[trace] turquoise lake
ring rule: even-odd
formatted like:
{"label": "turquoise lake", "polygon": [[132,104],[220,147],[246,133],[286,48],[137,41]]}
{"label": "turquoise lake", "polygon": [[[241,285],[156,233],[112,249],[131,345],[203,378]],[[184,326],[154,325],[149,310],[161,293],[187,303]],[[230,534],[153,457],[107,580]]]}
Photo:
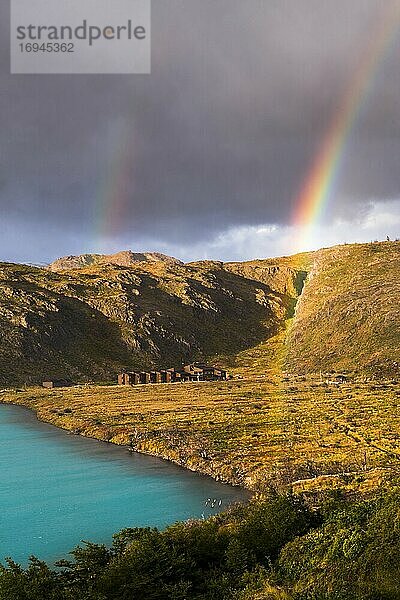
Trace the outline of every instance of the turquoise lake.
{"label": "turquoise lake", "polygon": [[7,556],[25,565],[30,554],[51,562],[63,557],[83,540],[110,544],[114,533],[125,527],[154,526],[161,528],[178,520],[206,517],[223,509],[232,503],[250,497],[245,491],[216,482],[210,478],[196,474],[157,458],[131,453],[123,448],[69,434],[52,426],[38,421],[33,413],[24,408],[0,404],[0,562]]}

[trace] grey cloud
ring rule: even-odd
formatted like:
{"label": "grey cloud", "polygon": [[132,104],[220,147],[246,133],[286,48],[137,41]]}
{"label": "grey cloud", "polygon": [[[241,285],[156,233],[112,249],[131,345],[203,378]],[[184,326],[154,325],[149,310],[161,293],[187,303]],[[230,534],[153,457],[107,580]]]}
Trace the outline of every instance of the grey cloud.
{"label": "grey cloud", "polygon": [[[9,222],[31,222],[37,232],[50,230],[49,255],[56,253],[58,232],[87,250],[101,212],[108,215],[110,223],[102,232],[115,240],[160,239],[160,243],[188,245],[206,240],[231,227],[262,223],[289,224],[294,200],[326,128],[355,72],[362,53],[368,50],[377,20],[382,12],[381,0],[226,0],[153,0],[153,68],[151,76],[9,76],[6,8],[0,7],[1,36],[0,121],[0,219]],[[348,197],[354,207],[368,206],[368,201],[398,197],[400,188],[399,149],[399,43],[383,63],[369,99],[357,123],[330,214],[349,214]]]}

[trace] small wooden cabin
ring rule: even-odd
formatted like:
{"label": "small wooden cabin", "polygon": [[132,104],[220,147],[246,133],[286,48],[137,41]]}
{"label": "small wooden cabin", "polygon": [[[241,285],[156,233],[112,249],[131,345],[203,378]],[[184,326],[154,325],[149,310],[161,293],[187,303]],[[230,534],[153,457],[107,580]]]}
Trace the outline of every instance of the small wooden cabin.
{"label": "small wooden cabin", "polygon": [[161,383],[170,383],[172,382],[172,378],[173,372],[170,370],[163,370],[160,372],[161,376]]}
{"label": "small wooden cabin", "polygon": [[118,385],[136,385],[141,382],[140,381],[140,374],[136,372],[130,372],[126,373],[122,373],[118,375]]}
{"label": "small wooden cabin", "polygon": [[63,380],[59,379],[61,380],[53,380],[43,381],[42,383],[42,387],[48,389],[59,388],[66,387],[70,387],[72,386],[72,382],[68,380]]}
{"label": "small wooden cabin", "polygon": [[140,375],[140,384],[149,384],[151,381],[151,377],[149,372],[141,372]]}
{"label": "small wooden cabin", "polygon": [[153,371],[151,372],[150,373],[150,382],[154,384],[157,384],[162,382],[162,377],[161,372],[157,371]]}

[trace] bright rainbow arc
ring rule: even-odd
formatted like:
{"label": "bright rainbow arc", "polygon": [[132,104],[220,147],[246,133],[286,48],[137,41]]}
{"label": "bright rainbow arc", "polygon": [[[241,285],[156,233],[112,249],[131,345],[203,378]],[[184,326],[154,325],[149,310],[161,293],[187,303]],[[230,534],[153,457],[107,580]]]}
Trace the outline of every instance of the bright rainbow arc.
{"label": "bright rainbow arc", "polygon": [[372,89],[377,72],[380,66],[396,39],[400,23],[400,3],[396,0],[390,7],[388,12],[380,22],[380,25],[368,50],[365,54],[355,75],[325,136],[310,170],[295,203],[296,208],[293,219],[293,224],[301,229],[300,237],[297,241],[297,251],[306,250],[314,228],[318,222],[324,209],[331,199],[344,161],[346,147],[362,109],[366,102]]}

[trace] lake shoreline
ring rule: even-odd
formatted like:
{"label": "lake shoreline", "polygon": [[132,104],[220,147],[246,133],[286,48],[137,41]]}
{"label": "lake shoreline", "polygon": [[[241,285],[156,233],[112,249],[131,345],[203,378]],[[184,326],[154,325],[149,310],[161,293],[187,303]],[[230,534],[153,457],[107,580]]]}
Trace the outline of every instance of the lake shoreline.
{"label": "lake shoreline", "polygon": [[111,444],[107,447],[97,439],[71,433],[37,418],[35,411],[17,403],[1,402],[0,410],[1,446],[0,459],[3,481],[0,497],[1,514],[0,563],[8,556],[27,567],[29,555],[34,555],[47,562],[66,558],[68,553],[85,539],[95,543],[110,545],[114,534],[128,527],[154,527],[161,530],[175,523],[208,518],[236,503],[248,502],[249,494],[244,490],[220,483],[211,478],[188,470],[154,456],[128,452],[126,446]]}
{"label": "lake shoreline", "polygon": [[[339,387],[321,384],[319,376],[286,381],[269,378],[249,378],[218,382],[204,382],[187,385],[165,384],[157,386],[128,386],[85,384],[49,390],[36,386],[23,389],[9,388],[0,392],[0,401],[32,409],[38,420],[80,437],[108,442],[134,453],[160,458],[189,472],[200,474],[247,492],[262,494],[274,489],[303,493],[314,496],[331,489],[339,489],[350,494],[363,494],[380,487],[398,473],[398,455],[394,447],[398,429],[397,399],[400,393],[400,384],[396,381],[353,381]],[[380,428],[385,428],[389,433],[382,439]],[[365,412],[361,408],[366,402],[369,410]]]}
{"label": "lake shoreline", "polygon": [[[171,453],[159,452],[155,449],[149,450],[133,447],[129,444],[120,443],[110,440],[104,438],[104,431],[100,427],[98,430],[91,428],[90,434],[84,431],[79,431],[69,423],[61,423],[54,419],[48,418],[45,412],[31,405],[28,401],[16,402],[15,399],[8,400],[1,397],[4,393],[0,395],[0,405],[15,406],[27,410],[35,417],[38,422],[53,426],[69,435],[73,435],[106,443],[117,447],[126,449],[130,453],[153,457],[163,460],[183,469],[203,476],[210,477],[218,483],[230,485],[241,490],[249,495],[249,500],[256,491],[249,486],[246,486],[244,482],[239,482],[234,478],[227,477],[218,471],[218,468],[206,468],[206,466],[200,464],[195,466],[191,465],[188,461],[178,460],[173,455],[173,449],[171,449]],[[5,393],[16,393],[8,391]]]}

